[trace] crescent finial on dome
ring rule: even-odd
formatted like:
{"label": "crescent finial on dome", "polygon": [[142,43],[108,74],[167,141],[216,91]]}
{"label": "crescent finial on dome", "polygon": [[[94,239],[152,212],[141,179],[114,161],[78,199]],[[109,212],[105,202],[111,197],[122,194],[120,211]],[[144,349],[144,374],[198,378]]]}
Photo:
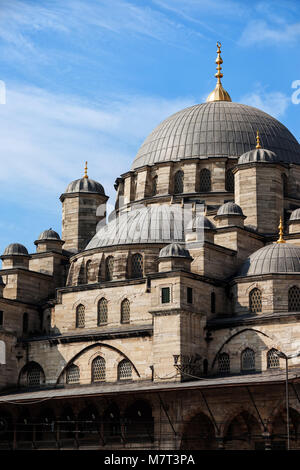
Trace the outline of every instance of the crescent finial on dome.
{"label": "crescent finial on dome", "polygon": [[85,163],[84,174],[84,178],[88,178],[87,171],[87,160]]}
{"label": "crescent finial on dome", "polygon": [[223,61],[221,57],[221,44],[219,41],[216,43],[217,47],[217,57],[215,63],[216,61],[217,67],[217,74],[216,72],[215,76],[217,79],[217,83],[215,88],[208,96],[205,102],[223,101],[227,101],[231,102],[232,101],[230,96],[227,91],[223,88],[221,81],[223,74],[221,73],[221,69],[222,69],[221,65]]}
{"label": "crescent finial on dome", "polygon": [[259,131],[257,129],[256,143],[257,141],[256,149],[260,149],[261,148],[260,141]]}
{"label": "crescent finial on dome", "polygon": [[278,227],[279,231],[279,237],[277,241],[277,243],[286,243],[284,239],[283,238],[283,230],[282,215],[280,218],[280,222]]}

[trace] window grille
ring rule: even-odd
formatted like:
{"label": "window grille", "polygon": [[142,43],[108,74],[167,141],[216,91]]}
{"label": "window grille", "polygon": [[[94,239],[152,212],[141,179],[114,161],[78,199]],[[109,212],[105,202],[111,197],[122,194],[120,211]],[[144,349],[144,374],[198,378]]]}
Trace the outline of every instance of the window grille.
{"label": "window grille", "polygon": [[183,193],[184,179],[184,174],[182,170],[180,170],[176,172],[174,178],[174,194],[178,194]]}
{"label": "window grille", "polygon": [[27,333],[28,331],[28,313],[24,313],[23,316],[23,333]]}
{"label": "window grille", "polygon": [[92,381],[94,382],[105,381],[106,377],[106,366],[105,359],[99,356],[93,360],[92,365]]}
{"label": "window grille", "polygon": [[41,381],[41,371],[39,367],[37,366],[33,366],[28,370],[27,379],[28,386],[36,386],[40,385]]}
{"label": "window grille", "polygon": [[282,181],[283,195],[286,196],[288,195],[288,180],[286,175],[284,173],[282,176]]}
{"label": "window grille", "polygon": [[129,323],[130,321],[130,303],[128,299],[124,299],[121,304],[121,323]]}
{"label": "window grille", "polygon": [[131,364],[129,360],[123,360],[119,363],[118,368],[118,378],[119,380],[130,379],[132,378],[132,368]]}
{"label": "window grille", "polygon": [[170,289],[169,287],[165,287],[161,289],[161,299],[162,303],[169,303],[170,301]]}
{"label": "window grille", "polygon": [[138,278],[143,277],[143,258],[141,254],[137,253],[132,256],[132,261],[131,265],[132,267],[132,271],[131,276],[132,274],[132,278]]}
{"label": "window grille", "polygon": [[157,193],[157,182],[158,178],[156,175],[152,180],[152,194],[154,197]]}
{"label": "window grille", "polygon": [[211,313],[215,313],[216,307],[216,296],[214,292],[212,292],[211,295]]}
{"label": "window grille", "polygon": [[230,192],[234,192],[234,175],[231,169],[229,169],[226,171],[225,178],[225,187],[226,191]]}
{"label": "window grille", "polygon": [[218,371],[221,373],[230,373],[230,358],[228,354],[226,353],[222,353],[218,355]]}
{"label": "window grille", "polygon": [[290,288],[288,292],[288,311],[299,311],[300,309],[300,289],[296,286],[294,286]]}
{"label": "window grille", "polygon": [[187,287],[187,302],[192,304],[193,302],[193,289],[191,287]]}
{"label": "window grille", "polygon": [[272,349],[268,351],[267,356],[267,368],[275,368],[279,367],[279,357],[275,353],[274,349]]}
{"label": "window grille", "polygon": [[262,311],[262,300],[261,291],[258,289],[256,288],[252,290],[249,295],[249,309],[251,313],[257,313]]}
{"label": "window grille", "polygon": [[73,364],[67,368],[66,375],[66,383],[69,384],[76,384],[80,382],[80,371],[79,367]]}
{"label": "window grille", "polygon": [[76,312],[76,328],[84,328],[85,326],[85,307],[81,304],[77,307]]}
{"label": "window grille", "polygon": [[202,169],[200,172],[200,192],[210,192],[211,190],[211,174],[209,170],[207,169]]}
{"label": "window grille", "polygon": [[241,362],[242,370],[246,371],[251,370],[255,370],[255,354],[253,350],[249,348],[246,348],[242,353],[241,358]]}
{"label": "window grille", "polygon": [[109,256],[106,260],[106,280],[109,281],[113,279],[113,274],[114,262],[114,258],[111,256]]}
{"label": "window grille", "polygon": [[104,298],[102,298],[98,303],[98,326],[105,324],[107,324],[108,318],[108,303],[106,299]]}

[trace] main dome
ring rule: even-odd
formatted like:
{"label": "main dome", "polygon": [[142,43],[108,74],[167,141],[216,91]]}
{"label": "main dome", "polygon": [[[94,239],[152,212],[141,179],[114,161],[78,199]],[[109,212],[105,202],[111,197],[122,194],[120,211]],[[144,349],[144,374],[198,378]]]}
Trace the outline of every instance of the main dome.
{"label": "main dome", "polygon": [[199,104],[179,111],[160,123],[146,139],[140,148],[132,164],[132,170],[136,169],[145,165],[153,165],[157,163],[171,161],[178,161],[183,159],[198,158],[204,159],[218,156],[236,158],[256,147],[256,133],[258,128],[262,147],[275,152],[279,160],[288,163],[300,164],[300,145],[296,139],[285,126],[273,117],[258,109],[247,105],[224,101],[216,101]]}

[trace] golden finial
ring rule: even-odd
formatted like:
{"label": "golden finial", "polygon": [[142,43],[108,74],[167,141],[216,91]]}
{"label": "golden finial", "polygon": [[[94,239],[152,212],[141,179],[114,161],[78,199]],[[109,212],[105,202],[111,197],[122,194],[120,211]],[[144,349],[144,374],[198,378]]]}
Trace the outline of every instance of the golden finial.
{"label": "golden finial", "polygon": [[84,174],[84,178],[88,178],[87,171],[87,160],[85,163]]}
{"label": "golden finial", "polygon": [[228,93],[223,87],[221,81],[222,76],[223,78],[223,74],[221,72],[222,68],[221,65],[223,61],[221,57],[221,44],[222,43],[218,42],[216,43],[217,47],[217,56],[216,61],[215,61],[217,65],[216,70],[217,68],[217,74],[216,72],[215,76],[217,79],[217,83],[215,88],[209,95],[206,100],[206,102],[221,101],[227,101],[231,102],[232,101],[229,94]]}
{"label": "golden finial", "polygon": [[256,149],[260,149],[261,148],[260,141],[259,131],[257,129],[256,143],[257,141]]}
{"label": "golden finial", "polygon": [[283,238],[283,230],[282,215],[280,218],[280,222],[278,227],[279,231],[279,240],[278,238],[277,243],[286,243],[284,239]]}

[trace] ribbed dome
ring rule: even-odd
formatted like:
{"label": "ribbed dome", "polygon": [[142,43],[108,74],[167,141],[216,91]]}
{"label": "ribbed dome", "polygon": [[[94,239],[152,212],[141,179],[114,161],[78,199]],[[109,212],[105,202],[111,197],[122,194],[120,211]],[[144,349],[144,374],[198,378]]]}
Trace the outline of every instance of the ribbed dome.
{"label": "ribbed dome", "polygon": [[244,216],[244,215],[240,206],[233,202],[229,202],[225,203],[221,206],[220,207],[217,212],[217,216]]}
{"label": "ribbed dome", "polygon": [[238,163],[239,165],[242,164],[250,163],[255,162],[266,162],[275,163],[279,161],[277,155],[273,152],[267,149],[261,149],[263,148],[255,149],[257,148],[245,153],[239,158]]}
{"label": "ribbed dome", "polygon": [[222,101],[199,104],[182,110],[171,116],[158,125],[146,139],[140,148],[132,165],[132,169],[161,162],[193,158],[207,158],[221,156],[237,158],[254,148],[256,144],[256,132],[259,128],[261,145],[276,153],[279,159],[285,162],[300,163],[300,145],[287,128],[273,117],[258,109],[242,104]]}
{"label": "ribbed dome", "polygon": [[12,243],[6,247],[4,251],[3,256],[12,255],[28,255],[28,251],[26,247],[24,245],[17,243]]}
{"label": "ribbed dome", "polygon": [[262,248],[250,255],[250,256],[243,264],[238,273],[238,276],[248,276],[275,273],[285,273],[294,272],[300,273],[300,247],[285,243],[286,244],[273,243]]}
{"label": "ribbed dome", "polygon": [[99,183],[89,178],[87,178],[83,177],[83,178],[75,180],[68,185],[65,191],[65,193],[87,192],[92,193],[96,193],[104,195],[105,193],[103,186]]}
{"label": "ribbed dome", "polygon": [[177,257],[190,258],[190,254],[188,250],[186,250],[182,244],[176,243],[172,243],[161,249],[159,254],[159,258],[170,257]]}
{"label": "ribbed dome", "polygon": [[292,221],[296,221],[300,220],[300,208],[296,209],[292,212],[289,220]]}
{"label": "ribbed dome", "polygon": [[195,218],[195,219],[190,221],[187,226],[187,229],[190,230],[204,229],[205,230],[211,230],[215,229],[215,225],[205,216],[204,215],[200,215]]}
{"label": "ribbed dome", "polygon": [[60,240],[60,237],[58,233],[56,232],[51,228],[49,229],[44,231],[39,235],[38,240]]}
{"label": "ribbed dome", "polygon": [[120,213],[120,216],[110,220],[107,225],[100,228],[85,249],[98,248],[108,246],[125,244],[170,243],[174,241],[184,242],[183,217],[183,211],[179,205],[162,204],[145,207],[127,212]]}

